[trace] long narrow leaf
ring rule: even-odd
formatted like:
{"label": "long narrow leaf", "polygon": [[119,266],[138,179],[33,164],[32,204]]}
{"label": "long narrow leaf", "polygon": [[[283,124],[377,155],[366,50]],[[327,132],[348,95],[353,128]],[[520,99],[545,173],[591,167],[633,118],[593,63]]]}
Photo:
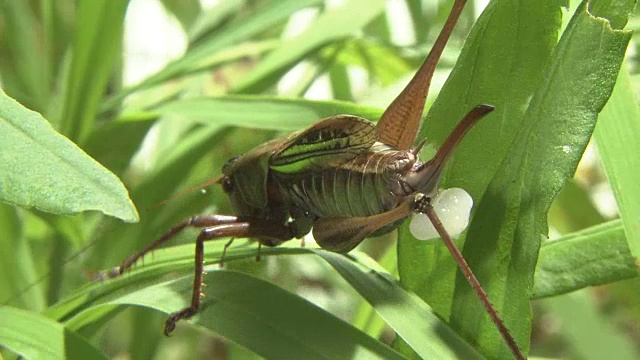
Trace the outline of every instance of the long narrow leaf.
{"label": "long narrow leaf", "polygon": [[640,261],[640,200],[640,188],[637,183],[640,177],[640,146],[637,140],[640,136],[640,112],[634,91],[631,86],[627,70],[623,69],[620,73],[616,86],[609,101],[600,115],[600,119],[596,127],[595,136],[603,164],[615,195],[627,238],[628,244],[634,257]]}
{"label": "long narrow leaf", "polygon": [[599,285],[636,277],[640,274],[638,268],[626,244],[625,233],[621,221],[617,220],[589,228],[553,241],[545,242],[541,249],[534,277],[535,285],[532,298],[539,298],[558,295],[586,287]]}
{"label": "long narrow leaf", "polygon": [[[179,100],[165,104],[154,110],[150,115],[173,115],[177,118],[209,125],[231,125],[243,127],[292,131],[301,129],[324,118],[340,114],[348,114],[363,117],[369,119],[376,119],[381,115],[382,111],[378,109],[348,102],[334,101],[315,101],[297,98],[283,98],[260,96],[250,96],[234,95],[217,98],[200,98]],[[251,112],[246,111],[247,107],[251,107]]]}
{"label": "long narrow leaf", "polygon": [[79,142],[83,141],[89,134],[93,126],[99,105],[104,93],[116,59],[116,55],[121,45],[125,12],[128,4],[128,0],[81,0],[78,4],[76,29],[72,47],[70,69],[66,81],[65,94],[62,112],[60,118],[60,132],[72,139]]}
{"label": "long narrow leaf", "polygon": [[359,30],[381,13],[384,9],[384,2],[379,0],[349,0],[341,6],[329,10],[321,15],[305,31],[294,38],[285,42],[276,50],[263,59],[253,71],[238,84],[234,88],[234,92],[241,93],[260,93],[270,86],[294,63],[298,62],[308,54],[318,49],[325,44],[347,37]]}
{"label": "long narrow leaf", "polygon": [[73,360],[96,359],[107,359],[101,352],[75,333],[70,331],[60,324],[39,314],[19,309],[7,307],[0,307],[0,346],[8,349],[26,359],[68,359]]}
{"label": "long narrow leaf", "polygon": [[[320,250],[301,248],[264,248],[262,254],[317,254],[334,267],[366,300],[370,302],[385,320],[423,356],[441,358],[456,358],[455,354],[464,354],[464,358],[482,358],[463,341],[420,300],[404,290],[387,273],[363,258],[355,262],[344,256]],[[187,305],[189,301],[193,263],[193,248],[190,244],[160,250],[141,268],[134,270],[130,274],[108,282],[93,284],[79,291],[49,310],[48,315],[57,319],[66,319],[71,329],[78,329],[98,320],[97,314],[103,316],[109,314],[98,309],[107,304],[125,303],[149,306],[169,313]],[[295,315],[289,312],[289,304],[304,301],[289,294],[290,299],[280,299],[285,293],[274,285],[269,285],[233,272],[217,271],[214,266],[207,270],[211,272],[206,279],[206,304],[202,317],[197,317],[194,322],[244,344],[253,350],[264,354],[260,344],[245,344],[244,334],[237,334],[235,328],[242,329],[241,324],[232,322],[242,318],[247,311],[263,314],[259,317],[274,323],[268,328],[274,332],[273,326],[299,328],[303,323],[291,323],[294,318],[309,319],[309,315]],[[303,343],[313,344],[336,341],[335,351],[344,351],[342,341],[334,339],[329,331],[315,341],[298,339],[289,346],[290,353],[297,353],[296,347]],[[229,250],[226,255],[226,260],[246,259],[255,257],[255,250],[237,247]],[[224,242],[207,244],[205,257],[215,262],[219,261]],[[347,340],[361,345],[364,334],[355,335],[353,327]],[[176,281],[165,282],[168,272],[188,276]],[[323,323],[335,321],[319,319],[313,320],[314,327],[321,327]],[[250,328],[260,332],[260,325],[255,323]],[[306,330],[297,329],[302,333],[319,331],[312,329]],[[266,301],[261,296],[277,296]],[[75,317],[80,309],[88,310]],[[277,330],[294,333],[289,330]],[[233,311],[226,306],[233,306]],[[267,340],[270,336],[262,335]]]}
{"label": "long narrow leaf", "polygon": [[108,110],[116,104],[127,95],[135,91],[153,86],[176,77],[204,70],[202,64],[205,60],[221,50],[232,45],[248,41],[252,37],[273,27],[281,24],[290,16],[298,10],[320,4],[320,0],[281,0],[257,8],[248,16],[244,18],[237,18],[226,26],[205,39],[199,40],[196,46],[188,50],[184,56],[167,65],[164,69],[146,79],[139,84],[123,91],[113,98],[105,105],[103,110]]}

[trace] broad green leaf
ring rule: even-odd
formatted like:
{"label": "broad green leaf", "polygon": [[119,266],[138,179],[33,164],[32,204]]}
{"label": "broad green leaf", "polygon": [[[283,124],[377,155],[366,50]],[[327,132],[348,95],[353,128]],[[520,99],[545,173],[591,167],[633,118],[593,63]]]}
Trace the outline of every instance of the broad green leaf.
{"label": "broad green leaf", "polygon": [[[470,109],[479,104],[490,104],[496,106],[496,110],[471,129],[454,153],[440,187],[461,187],[468,191],[477,203],[480,199],[503,158],[508,152],[508,147],[524,120],[523,115],[534,91],[541,83],[545,68],[549,64],[560,23],[560,7],[550,2],[536,3],[526,0],[518,1],[505,0],[491,2],[480,16],[468,37],[456,64],[436,101],[430,109],[420,135],[435,144],[441,144],[455,126]],[[406,225],[401,229],[398,250],[400,279],[403,285],[416,293],[434,308],[437,313],[445,319],[449,320],[456,283],[456,265],[446,248],[439,242],[415,242]],[[477,324],[479,315],[468,318],[469,325]],[[487,329],[492,336],[499,336],[496,329]],[[465,301],[478,303],[477,299],[471,299]],[[479,244],[484,244],[489,239],[483,239]]]}
{"label": "broad green leaf", "polygon": [[350,36],[370,22],[384,10],[384,2],[380,0],[349,0],[340,6],[330,9],[323,13],[304,31],[294,38],[283,42],[279,48],[271,53],[263,59],[249,75],[243,78],[241,82],[234,86],[234,93],[260,93],[270,86],[295,63],[300,61],[309,54],[327,44]]}
{"label": "broad green leaf", "polygon": [[[204,310],[195,318],[195,323],[209,329],[246,347],[267,358],[286,358],[294,354],[304,355],[306,359],[376,358],[385,359],[401,359],[402,357],[386,346],[358,331],[350,325],[328,314],[304,300],[268,283],[237,272],[225,271],[211,271],[205,278],[206,283],[213,285],[207,288],[204,303]],[[190,293],[193,279],[189,276],[176,281],[162,283],[157,286],[146,288],[121,297],[111,303],[134,304],[156,308],[168,313],[185,306],[189,300],[184,297]]]}
{"label": "broad green leaf", "polygon": [[[195,98],[172,101],[148,113],[150,119],[158,115],[172,116],[177,120],[183,119],[209,125],[230,125],[251,128],[293,131],[302,129],[322,119],[339,114],[348,114],[362,117],[368,119],[378,119],[382,112],[378,109],[348,102],[334,101],[316,101],[299,98],[284,98],[261,96],[232,95],[218,98]],[[128,115],[124,114],[125,120]],[[252,111],[247,111],[248,107]]]}
{"label": "broad green leaf", "polygon": [[71,52],[70,68],[67,77],[62,110],[60,116],[59,128],[60,132],[73,140],[80,142],[84,141],[92,129],[100,103],[104,93],[121,45],[125,12],[128,4],[128,0],[82,0],[78,2],[76,27]]}
{"label": "broad green leaf", "polygon": [[540,252],[534,275],[534,287],[532,298],[539,298],[558,295],[590,286],[605,284],[639,276],[639,270],[627,247],[625,233],[621,221],[616,220],[580,231],[555,240],[543,243]]}
{"label": "broad green leaf", "polygon": [[[605,20],[592,18],[582,6],[556,48],[551,64],[549,60],[560,23],[559,5],[549,4],[545,7],[526,1],[494,1],[487,8],[472,31],[458,64],[427,119],[428,134],[440,139],[449,131],[446,126],[428,125],[431,117],[452,118],[455,123],[461,116],[451,116],[453,110],[463,112],[477,103],[495,104],[497,116],[490,116],[470,132],[458,150],[442,185],[446,187],[459,186],[468,189],[478,204],[464,244],[464,254],[512,334],[526,353],[528,348],[531,315],[528,302],[533,285],[533,274],[541,238],[547,234],[546,213],[553,198],[573,172],[591,134],[597,114],[607,99],[628,40],[628,34],[611,31]],[[512,356],[463,276],[453,277],[453,267],[436,260],[448,255],[442,247],[434,245],[417,246],[407,241],[400,244],[400,268],[405,284],[430,300],[430,304],[446,318],[450,316],[452,325],[490,358],[508,358]],[[411,267],[421,259],[430,259],[432,270],[427,278]],[[453,302],[449,303],[448,297],[441,294],[453,294]],[[596,38],[600,46],[592,47]]]}
{"label": "broad green leaf", "polygon": [[0,307],[0,346],[10,350],[25,359],[68,359],[72,360],[97,359],[107,359],[103,354],[86,340],[58,323],[40,314],[9,307]]}
{"label": "broad green leaf", "polygon": [[624,67],[619,76],[618,81],[610,99],[600,115],[600,119],[596,127],[595,136],[602,161],[614,193],[624,227],[629,247],[634,257],[640,261],[640,200],[640,188],[637,181],[640,177],[640,146],[637,141],[640,136],[640,114],[635,93],[631,86],[628,71]]}
{"label": "broad green leaf", "polygon": [[[546,70],[543,82],[533,96],[525,114],[525,121],[509,149],[509,154],[502,163],[477,207],[476,214],[470,226],[464,249],[465,256],[523,351],[528,352],[531,325],[530,297],[533,289],[533,275],[541,241],[548,233],[546,215],[554,198],[567,180],[571,178],[591,136],[598,114],[610,96],[631,34],[620,30],[612,30],[607,20],[593,17],[586,10],[586,0],[578,9],[570,22],[554,52],[551,64]],[[484,354],[493,358],[510,358],[511,354],[497,333],[485,330],[495,326],[485,315],[462,276],[457,276],[451,323],[482,349]]]}
{"label": "broad green leaf", "polygon": [[42,116],[25,108],[14,100],[0,92],[0,175],[0,199],[11,204],[58,214],[73,214],[89,210],[96,210],[132,223],[138,220],[138,214],[127,193],[119,179],[86,154],[68,139],[55,132]]}

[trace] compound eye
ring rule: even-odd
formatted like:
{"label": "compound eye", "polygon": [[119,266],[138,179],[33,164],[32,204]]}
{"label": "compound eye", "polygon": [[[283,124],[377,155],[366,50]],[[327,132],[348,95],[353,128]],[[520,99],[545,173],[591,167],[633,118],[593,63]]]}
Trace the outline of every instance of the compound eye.
{"label": "compound eye", "polygon": [[232,179],[228,176],[224,176],[221,181],[221,184],[224,192],[227,193],[231,193],[233,190],[233,184]]}

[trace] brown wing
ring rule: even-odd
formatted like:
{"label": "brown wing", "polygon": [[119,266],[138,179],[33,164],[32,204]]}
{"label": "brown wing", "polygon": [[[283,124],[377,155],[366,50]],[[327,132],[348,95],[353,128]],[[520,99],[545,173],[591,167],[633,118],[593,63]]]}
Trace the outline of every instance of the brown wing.
{"label": "brown wing", "polygon": [[317,168],[336,161],[346,161],[367,150],[375,143],[378,137],[378,131],[375,125],[366,119],[350,115],[338,115],[319,121],[301,132],[295,133],[272,154],[269,164],[271,169],[284,173],[297,173],[306,171],[312,168]]}
{"label": "brown wing", "polygon": [[416,139],[426,99],[435,68],[438,61],[467,0],[458,0],[454,4],[451,12],[433,47],[424,62],[409,83],[385,111],[381,117],[377,126],[380,134],[379,139],[382,143],[404,150],[411,148]]}
{"label": "brown wing", "polygon": [[410,215],[412,201],[408,200],[392,210],[376,215],[365,217],[360,217],[320,218],[315,221],[313,227],[313,235],[317,243],[324,249],[335,252],[342,253],[348,253],[373,232],[385,226]]}

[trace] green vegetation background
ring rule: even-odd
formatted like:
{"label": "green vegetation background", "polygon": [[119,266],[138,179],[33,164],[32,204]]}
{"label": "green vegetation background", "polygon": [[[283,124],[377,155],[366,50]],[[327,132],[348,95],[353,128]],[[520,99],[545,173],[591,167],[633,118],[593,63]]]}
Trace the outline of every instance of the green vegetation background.
{"label": "green vegetation background", "polygon": [[[305,127],[327,116],[348,113],[375,120],[423,60],[453,3],[405,0],[411,20],[403,25],[392,21],[384,1],[351,0],[330,9],[320,0],[243,1],[227,0],[205,11],[197,0],[161,0],[162,6],[178,20],[189,41],[185,54],[133,87],[122,86],[124,21],[128,0],[32,1],[0,0],[0,215],[0,358],[213,358],[510,358],[509,352],[443,246],[437,242],[418,242],[404,229],[383,238],[369,240],[347,257],[291,243],[263,251],[262,261],[255,263],[256,245],[238,238],[227,254],[225,271],[217,271],[224,240],[206,245],[205,307],[191,325],[183,321],[170,339],[161,336],[165,315],[187,305],[190,296],[195,230],[187,232],[119,279],[100,282],[87,279],[95,272],[113,267],[187,216],[202,213],[232,213],[220,188],[187,191],[216,176],[226,160],[278,135]],[[431,150],[436,149],[466,111],[480,103],[496,105],[496,111],[470,132],[448,167],[442,185],[464,187],[476,200],[471,225],[458,244],[522,349],[536,357],[580,359],[634,359],[640,354],[640,283],[637,276],[640,253],[639,135],[636,42],[628,30],[639,26],[632,14],[636,1],[592,1],[588,10],[575,0],[567,11],[562,1],[541,3],[524,0],[494,0],[476,20],[470,1],[438,67],[421,136],[427,136]],[[319,11],[303,32],[283,39],[283,30],[291,15],[306,7]],[[314,101],[303,98],[313,83],[321,77],[328,82],[334,101]],[[416,33],[416,44],[400,47],[391,41],[391,26],[408,26]],[[278,93],[275,85],[298,64],[305,64],[296,85]],[[603,215],[602,188],[612,188],[619,216]],[[590,139],[600,155],[597,161],[585,159],[574,179],[574,173]],[[355,68],[366,74],[367,91],[359,90],[347,73]]]}

